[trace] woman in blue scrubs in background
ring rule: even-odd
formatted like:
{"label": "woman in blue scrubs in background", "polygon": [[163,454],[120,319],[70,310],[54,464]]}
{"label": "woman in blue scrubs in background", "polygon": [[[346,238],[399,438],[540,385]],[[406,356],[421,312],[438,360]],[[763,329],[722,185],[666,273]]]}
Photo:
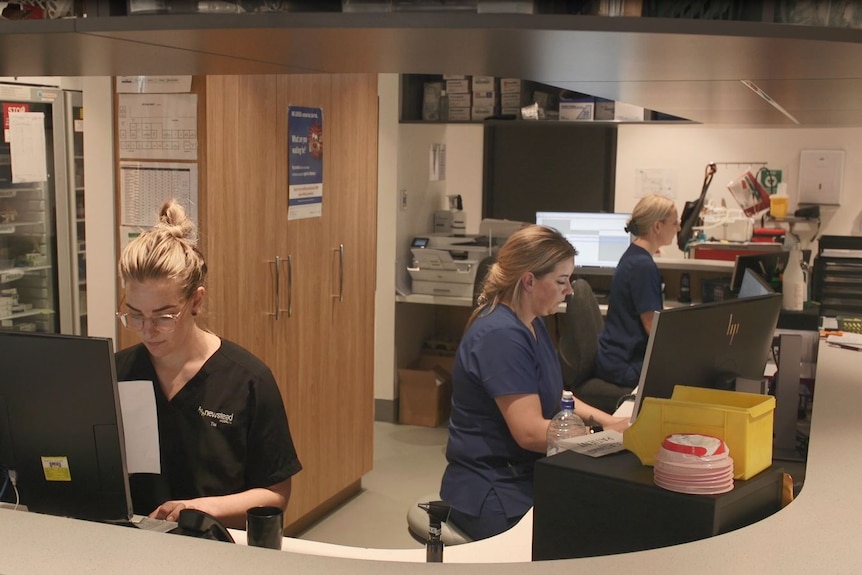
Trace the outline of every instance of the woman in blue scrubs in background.
{"label": "woman in blue scrubs in background", "polygon": [[[472,315],[458,349],[453,370],[453,398],[446,455],[448,462],[442,481],[441,497],[452,506],[449,522],[474,539],[486,538],[511,528],[533,505],[533,464],[545,454],[548,422],[560,409],[563,380],[555,346],[542,317],[557,313],[559,305],[571,291],[571,276],[574,270],[575,248],[555,229],[532,225],[515,232],[500,250],[485,279],[478,306]],[[576,400],[576,413],[585,421],[620,431],[627,426],[628,418],[616,418]]]}
{"label": "woman in blue scrubs in background", "polygon": [[658,195],[649,195],[641,199],[635,207],[626,228],[635,238],[617,264],[612,281],[604,327],[599,339],[596,361],[595,376],[624,388],[621,395],[628,392],[638,384],[654,313],[663,308],[663,296],[660,273],[653,257],[661,247],[672,244],[680,228],[679,216],[673,201],[666,197]]}

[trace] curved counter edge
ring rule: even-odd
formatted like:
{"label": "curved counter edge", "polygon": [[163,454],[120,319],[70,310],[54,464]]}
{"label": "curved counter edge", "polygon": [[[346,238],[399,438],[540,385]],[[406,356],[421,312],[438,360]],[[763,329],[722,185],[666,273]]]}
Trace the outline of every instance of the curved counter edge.
{"label": "curved counter edge", "polygon": [[[862,505],[862,491],[859,487],[862,465],[856,458],[862,430],[862,414],[857,397],[862,364],[862,353],[835,348],[821,341],[818,359],[816,393],[804,488],[793,503],[775,515],[743,529],[688,544],[628,554],[570,560],[528,563],[451,563],[445,566],[411,563],[409,571],[462,574],[526,575],[555,573],[559,569],[629,570],[639,575],[708,573],[858,573],[862,567],[862,547],[857,543],[856,530]],[[153,533],[37,514],[0,510],[0,571],[6,575],[55,572],[107,574],[182,573],[186,575],[226,572],[339,574],[404,574],[406,565],[401,562],[329,557],[293,552],[282,552]],[[443,558],[455,562],[458,548],[483,543],[447,548]],[[418,550],[385,550],[406,552],[412,562]],[[486,551],[493,553],[494,543],[489,539]],[[530,526],[527,520],[518,525]]]}

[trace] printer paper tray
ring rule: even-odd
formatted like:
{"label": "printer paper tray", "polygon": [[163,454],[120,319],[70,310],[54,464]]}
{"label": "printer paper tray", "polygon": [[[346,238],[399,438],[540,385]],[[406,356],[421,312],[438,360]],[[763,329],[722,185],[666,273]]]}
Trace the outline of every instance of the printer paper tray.
{"label": "printer paper tray", "polygon": [[441,282],[459,284],[466,284],[472,287],[475,277],[476,269],[473,265],[468,269],[463,271],[457,270],[447,270],[414,268],[408,268],[408,272],[414,281]]}

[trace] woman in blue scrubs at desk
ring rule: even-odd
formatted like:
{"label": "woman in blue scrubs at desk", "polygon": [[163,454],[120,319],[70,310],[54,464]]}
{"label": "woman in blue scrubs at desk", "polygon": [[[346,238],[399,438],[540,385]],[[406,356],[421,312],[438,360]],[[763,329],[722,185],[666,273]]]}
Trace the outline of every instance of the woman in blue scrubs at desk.
{"label": "woman in blue scrubs at desk", "polygon": [[653,256],[660,248],[673,242],[680,228],[678,212],[672,200],[661,195],[649,195],[641,199],[636,205],[626,228],[635,238],[617,264],[611,285],[607,312],[602,333],[599,338],[594,376],[622,387],[621,395],[628,392],[638,384],[654,313],[663,307],[661,277]]}
{"label": "woman in blue scrubs at desk", "polygon": [[[478,306],[472,315],[458,349],[453,370],[453,397],[446,454],[448,462],[442,481],[441,497],[453,507],[448,521],[474,539],[488,538],[513,526],[532,506],[534,462],[545,455],[548,421],[559,411],[563,384],[562,374],[554,343],[542,317],[552,315],[571,290],[571,276],[574,270],[575,249],[558,231],[542,226],[528,226],[513,234],[499,252],[485,279]],[[621,431],[628,425],[628,418],[615,418],[576,399],[576,412],[584,421]]]}

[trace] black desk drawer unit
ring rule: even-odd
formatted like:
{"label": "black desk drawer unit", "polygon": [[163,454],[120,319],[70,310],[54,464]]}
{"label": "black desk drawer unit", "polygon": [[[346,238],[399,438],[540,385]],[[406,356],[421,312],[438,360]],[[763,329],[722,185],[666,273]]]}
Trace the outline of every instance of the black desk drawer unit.
{"label": "black desk drawer unit", "polygon": [[[822,236],[819,241],[818,253],[814,263],[812,294],[812,299],[820,303],[820,314],[825,316],[852,315],[862,314],[862,238],[850,236]],[[838,254],[835,250],[850,250],[845,253]],[[832,250],[832,254],[824,255],[826,250]]]}
{"label": "black desk drawer unit", "polygon": [[702,539],[750,525],[780,510],[783,468],[773,466],[747,481],[736,481],[733,491],[717,495],[689,495],[666,490],[653,484],[653,468],[642,465],[633,453],[626,451],[599,458],[593,458],[568,451],[537,461],[535,471],[534,516],[532,557],[534,561],[607,555],[663,547]]}

